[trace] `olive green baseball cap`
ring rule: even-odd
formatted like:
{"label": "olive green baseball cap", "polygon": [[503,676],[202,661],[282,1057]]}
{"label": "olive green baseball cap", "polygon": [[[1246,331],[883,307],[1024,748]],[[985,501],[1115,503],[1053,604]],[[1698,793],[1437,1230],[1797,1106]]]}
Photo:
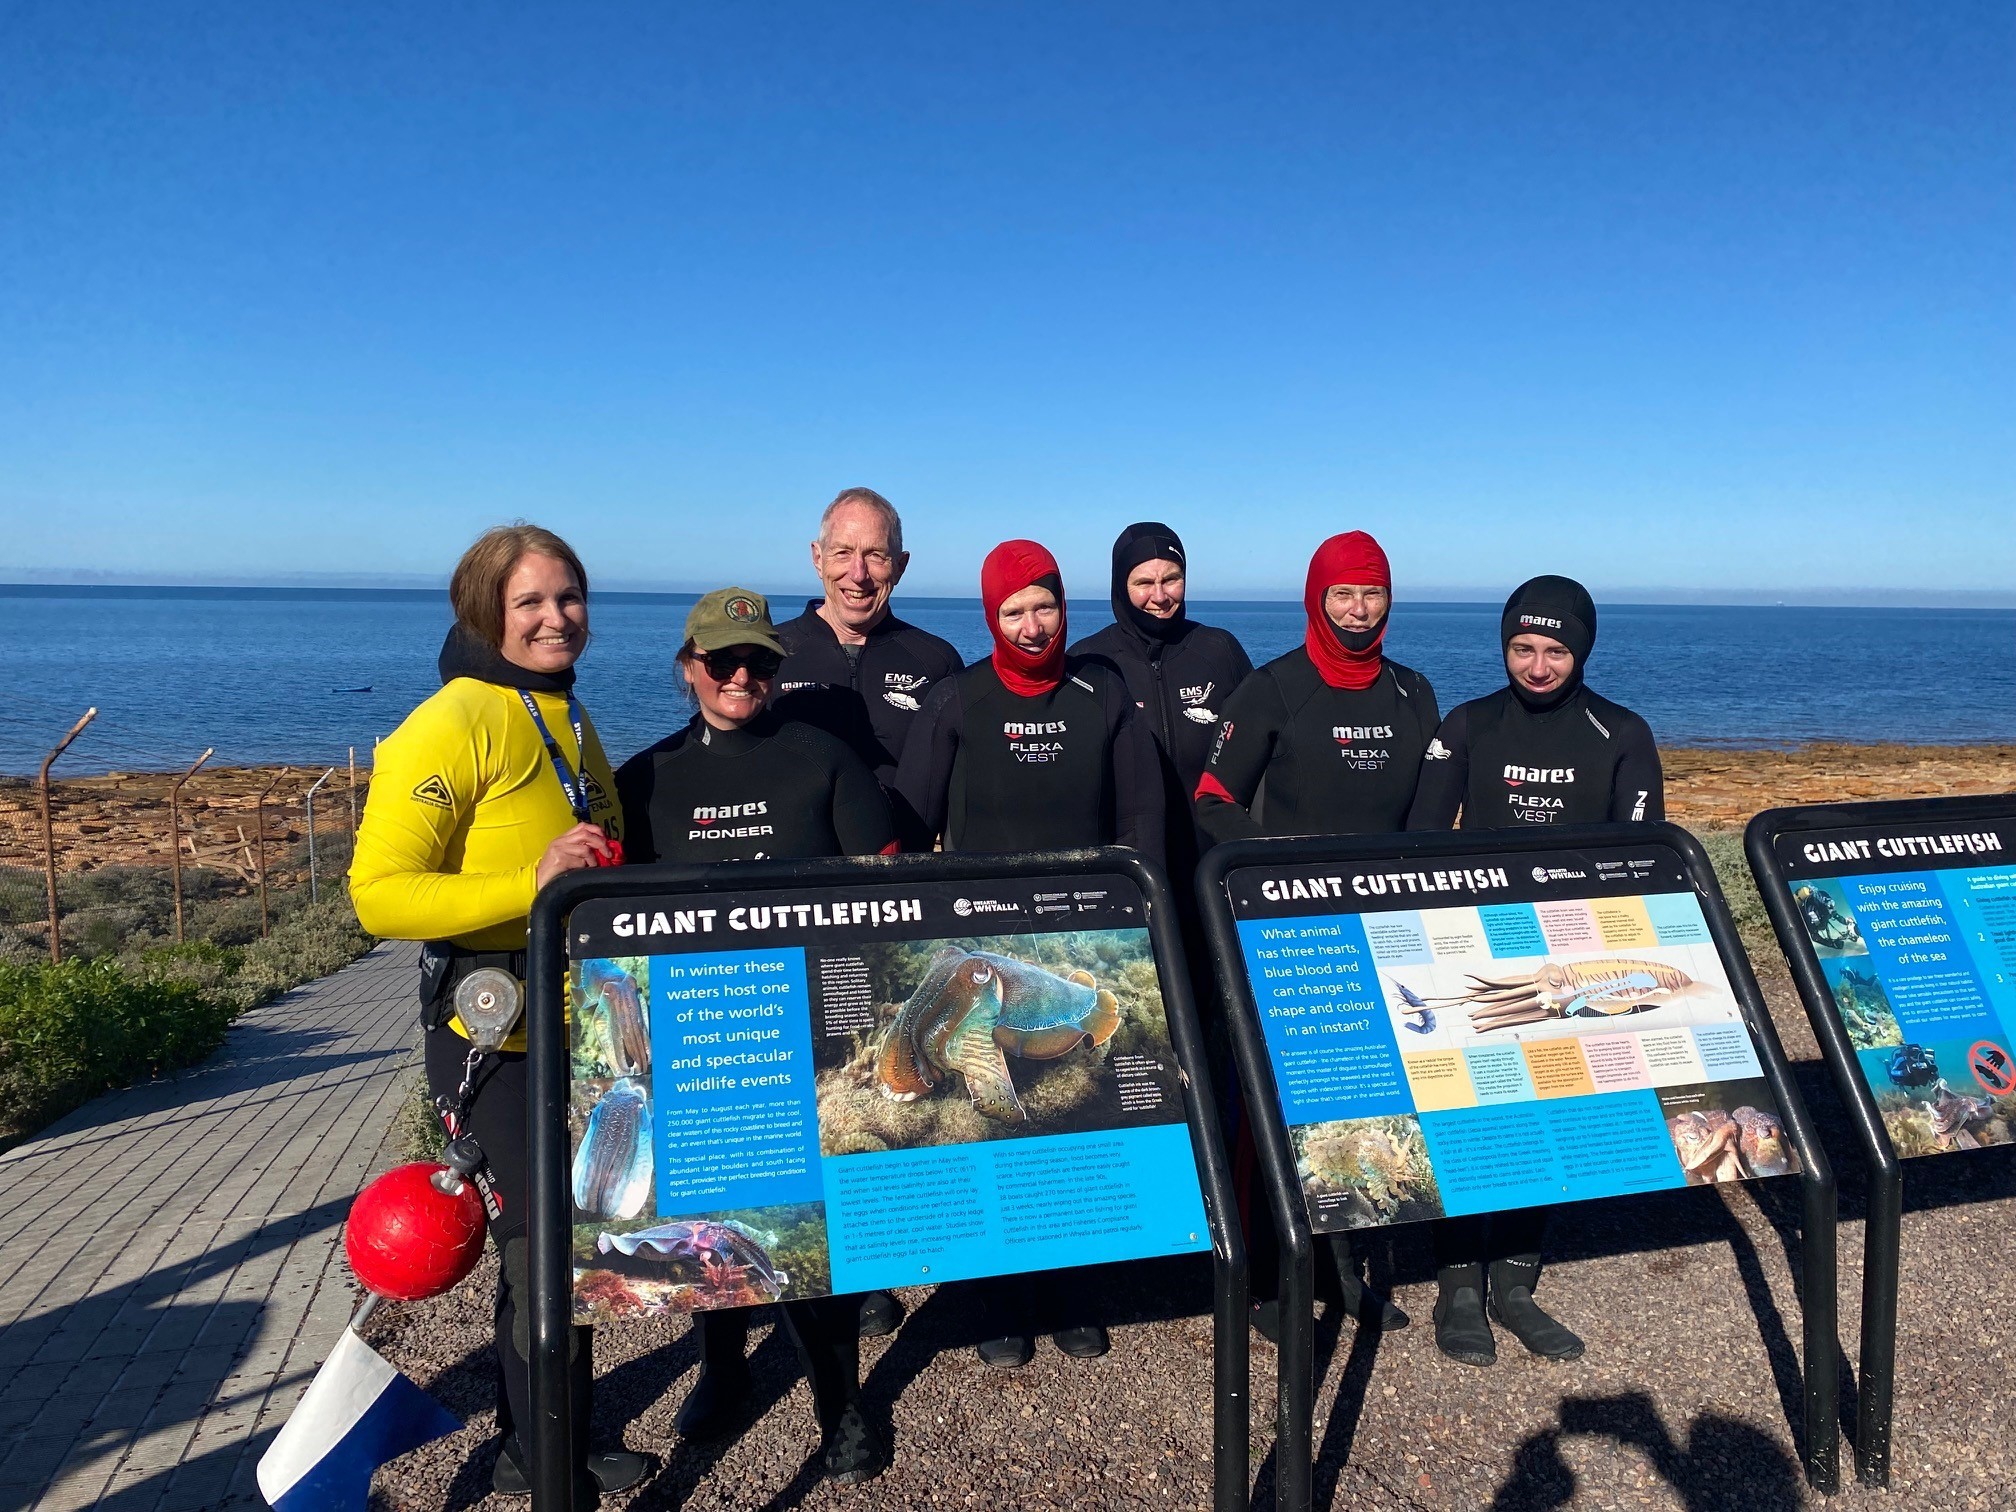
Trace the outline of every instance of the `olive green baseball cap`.
{"label": "olive green baseball cap", "polygon": [[708,652],[740,645],[760,646],[781,656],[786,654],[770,615],[767,599],[763,595],[736,587],[729,587],[705,594],[688,614],[684,632],[697,651]]}

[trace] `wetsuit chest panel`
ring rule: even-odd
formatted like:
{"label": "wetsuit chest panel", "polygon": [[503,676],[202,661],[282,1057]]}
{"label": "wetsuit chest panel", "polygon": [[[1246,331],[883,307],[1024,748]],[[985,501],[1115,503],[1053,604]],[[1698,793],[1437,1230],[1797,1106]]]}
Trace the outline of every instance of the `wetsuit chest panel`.
{"label": "wetsuit chest panel", "polygon": [[955,850],[1016,851],[1106,844],[1112,840],[1111,735],[1104,706],[1097,696],[1069,677],[1048,693],[1029,698],[1012,694],[983,666],[968,688],[947,822],[947,847]]}
{"label": "wetsuit chest panel", "polygon": [[730,757],[710,753],[691,738],[652,758],[647,805],[653,859],[667,863],[838,855],[842,850],[832,819],[832,780],[791,746],[774,738],[754,743]]}
{"label": "wetsuit chest panel", "polygon": [[1473,704],[1470,719],[1469,777],[1460,825],[1464,829],[1562,823],[1596,823],[1611,819],[1611,800],[1622,743],[1592,719],[1586,693],[1579,691],[1558,708],[1538,714],[1528,711],[1508,689]]}
{"label": "wetsuit chest panel", "polygon": [[846,743],[886,783],[891,781],[911,725],[935,681],[960,669],[958,654],[944,640],[892,616],[851,657],[816,611],[809,611],[779,628],[787,653],[776,684],[778,714],[810,723]]}
{"label": "wetsuit chest panel", "polygon": [[1381,833],[1403,829],[1416,786],[1427,735],[1415,700],[1401,692],[1395,675],[1385,671],[1368,689],[1350,690],[1330,687],[1305,663],[1291,667],[1282,692],[1290,710],[1266,776],[1264,824],[1269,833]]}

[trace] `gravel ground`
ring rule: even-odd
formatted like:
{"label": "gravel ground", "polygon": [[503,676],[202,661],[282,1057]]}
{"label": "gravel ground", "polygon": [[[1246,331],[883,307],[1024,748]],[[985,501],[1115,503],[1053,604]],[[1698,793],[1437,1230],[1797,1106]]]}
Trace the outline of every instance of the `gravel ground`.
{"label": "gravel ground", "polygon": [[[1424,1233],[1406,1228],[1370,1241],[1370,1260],[1419,1322],[1401,1333],[1364,1335],[1326,1306],[1319,1320],[1317,1504],[1343,1508],[1780,1508],[1826,1501],[1805,1490],[1795,1436],[1800,1418],[1797,1183],[1781,1181],[1593,1203],[1556,1216],[1542,1297],[1589,1341],[1588,1356],[1566,1367],[1529,1359],[1503,1336],[1499,1366],[1484,1372],[1442,1359],[1427,1327],[1434,1289]],[[907,1292],[911,1315],[895,1339],[863,1344],[865,1400],[896,1443],[896,1466],[865,1488],[828,1489],[816,1473],[810,1403],[781,1330],[755,1334],[756,1417],[733,1445],[683,1448],[668,1425],[694,1374],[695,1353],[683,1330],[640,1322],[598,1333],[596,1431],[656,1458],[656,1478],[609,1508],[979,1507],[1136,1509],[1209,1504],[1210,1346],[1208,1270],[1189,1261],[1130,1267],[1114,1300],[1115,1352],[1100,1362],[1071,1362],[1043,1343],[1032,1367],[1007,1376],[983,1369],[968,1348],[974,1336],[957,1297]],[[1832,1506],[1959,1509],[2007,1506],[2016,1470],[2016,1408],[2009,1403],[2010,1344],[1995,1325],[2007,1307],[2016,1169],[2005,1147],[1909,1168],[1892,1490],[1886,1495],[1854,1487],[1850,1443],[1843,1441],[1845,1489]],[[370,1339],[471,1426],[388,1467],[378,1480],[377,1505],[413,1511],[514,1505],[491,1497],[489,1306],[489,1268],[433,1303],[380,1309]],[[1766,993],[1842,1181],[1841,1337],[1851,1361],[1859,1334],[1861,1195],[1852,1145],[1836,1122],[1812,1039],[1781,970],[1765,977]],[[1273,1350],[1256,1337],[1253,1354],[1255,1505],[1272,1506]]]}

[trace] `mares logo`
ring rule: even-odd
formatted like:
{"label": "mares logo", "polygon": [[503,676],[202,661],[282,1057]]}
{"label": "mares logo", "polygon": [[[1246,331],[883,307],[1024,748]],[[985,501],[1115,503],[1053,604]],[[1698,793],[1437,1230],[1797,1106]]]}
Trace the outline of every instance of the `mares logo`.
{"label": "mares logo", "polygon": [[1504,767],[1503,776],[1508,786],[1518,787],[1525,783],[1556,784],[1572,784],[1576,781],[1574,768],[1540,768],[1508,764]]}
{"label": "mares logo", "polygon": [[693,812],[693,823],[702,826],[711,825],[719,821],[767,814],[767,802],[759,800],[751,803],[714,806],[697,806]]}
{"label": "mares logo", "polygon": [[1059,760],[1064,748],[1061,742],[1042,738],[1067,733],[1067,722],[1055,721],[1004,721],[1003,731],[1017,762],[1044,765]]}
{"label": "mares logo", "polygon": [[1453,759],[1454,752],[1437,738],[1432,738],[1424,754],[1424,759],[1432,761]]}
{"label": "mares logo", "polygon": [[1333,727],[1331,732],[1334,739],[1341,744],[1358,741],[1377,740],[1390,740],[1394,734],[1391,726],[1341,726]]}
{"label": "mares logo", "polygon": [[1523,626],[1556,630],[1563,629],[1563,622],[1558,619],[1528,614],[1521,614],[1518,623]]}

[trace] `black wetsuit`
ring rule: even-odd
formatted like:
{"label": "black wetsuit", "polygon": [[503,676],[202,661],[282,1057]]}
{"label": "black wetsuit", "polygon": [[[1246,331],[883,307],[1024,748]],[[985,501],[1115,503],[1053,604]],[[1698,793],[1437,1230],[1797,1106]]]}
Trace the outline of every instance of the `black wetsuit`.
{"label": "black wetsuit", "polygon": [[1444,720],[1423,760],[1420,787],[1407,822],[1408,829],[1446,829],[1456,824],[1460,807],[1462,829],[1664,819],[1663,778],[1653,735],[1644,719],[1582,686],[1544,712],[1528,708],[1511,687],[1458,706]]}
{"label": "black wetsuit", "polygon": [[899,792],[931,833],[942,834],[945,850],[1028,851],[1120,844],[1163,859],[1163,803],[1157,747],[1118,674],[1105,665],[1066,656],[1063,679],[1050,691],[1032,696],[1015,695],[1001,682],[991,660],[967,668],[934,688],[906,747],[896,783]]}
{"label": "black wetsuit", "polygon": [[[878,781],[893,792],[896,772],[908,734],[933,685],[963,667],[959,653],[946,641],[891,614],[874,627],[860,646],[843,645],[818,610],[823,600],[811,600],[802,614],[777,628],[787,653],[775,684],[777,714],[821,728],[845,743],[874,773]],[[896,812],[905,847],[921,848],[928,843],[919,826],[899,805]]]}
{"label": "black wetsuit", "polygon": [[[626,833],[626,859],[633,862],[688,862],[878,854],[895,850],[897,834],[886,797],[867,767],[834,736],[767,711],[739,730],[719,731],[697,716],[687,727],[626,761],[614,775],[619,795],[628,795],[640,822]],[[780,1307],[810,1383],[821,1435],[831,1435],[849,1403],[858,1398],[859,1295],[787,1300]],[[698,1312],[695,1323],[703,1366],[732,1371],[742,1363],[752,1308]]]}
{"label": "black wetsuit", "polygon": [[1423,675],[1388,658],[1366,689],[1340,689],[1324,683],[1306,650],[1299,647],[1260,668],[1232,698],[1206,770],[1204,789],[1195,801],[1200,823],[1215,842],[1260,836],[1382,833],[1404,829],[1415,798],[1422,760],[1440,718],[1434,690]]}
{"label": "black wetsuit", "polygon": [[619,797],[633,805],[636,818],[625,835],[626,857],[633,862],[670,861],[685,862],[875,854],[885,851],[896,839],[889,803],[870,771],[842,743],[824,731],[767,712],[741,729],[722,732],[697,716],[685,728],[628,760],[615,774]]}
{"label": "black wetsuit", "polygon": [[1225,630],[1184,620],[1169,632],[1168,641],[1148,638],[1119,621],[1080,641],[1069,654],[1107,663],[1120,674],[1142,720],[1153,734],[1161,757],[1168,864],[1180,890],[1187,892],[1186,877],[1202,847],[1190,798],[1209,758],[1215,734],[1233,693],[1252,672],[1251,662],[1237,639]]}

